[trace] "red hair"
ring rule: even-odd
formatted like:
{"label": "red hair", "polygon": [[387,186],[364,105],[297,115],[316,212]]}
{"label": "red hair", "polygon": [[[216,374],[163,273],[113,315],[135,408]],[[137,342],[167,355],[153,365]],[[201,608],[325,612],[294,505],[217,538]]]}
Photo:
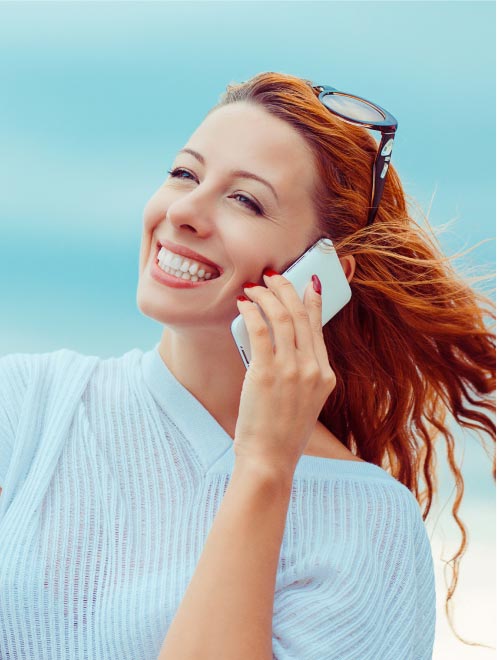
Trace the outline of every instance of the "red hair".
{"label": "red hair", "polygon": [[[330,363],[337,377],[337,385],[324,406],[318,419],[358,456],[381,467],[410,489],[423,509],[423,521],[428,516],[437,487],[435,440],[441,436],[445,439],[447,456],[455,480],[456,497],[451,511],[463,537],[459,549],[451,559],[452,577],[444,607],[455,636],[466,643],[454,630],[448,605],[458,582],[459,563],[467,547],[467,531],[458,514],[464,491],[463,477],[454,457],[455,440],[446,421],[448,412],[461,427],[484,433],[495,443],[495,335],[484,323],[485,315],[495,321],[495,308],[491,299],[471,287],[483,278],[469,278],[458,275],[450,262],[458,256],[445,257],[435,239],[410,216],[401,182],[392,164],[388,171],[383,195],[374,223],[366,228],[371,190],[372,168],[378,145],[366,129],[348,124],[332,115],[319,101],[310,81],[278,73],[262,73],[243,83],[229,85],[215,109],[236,102],[254,103],[294,127],[312,149],[318,174],[314,200],[320,223],[316,237],[329,236],[339,256],[355,255],[356,270],[351,283],[352,299],[323,330]],[[492,475],[495,481],[495,456],[493,452]]]}

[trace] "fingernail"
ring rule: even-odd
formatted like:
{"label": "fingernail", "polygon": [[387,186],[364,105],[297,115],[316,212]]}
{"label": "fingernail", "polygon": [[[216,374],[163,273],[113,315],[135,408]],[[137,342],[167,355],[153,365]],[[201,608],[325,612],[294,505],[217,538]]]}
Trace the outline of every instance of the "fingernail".
{"label": "fingernail", "polygon": [[315,292],[321,295],[322,290],[321,283],[317,275],[313,274],[312,277],[313,287]]}
{"label": "fingernail", "polygon": [[249,299],[244,295],[238,295],[237,298],[237,300],[242,301],[249,301]]}
{"label": "fingernail", "polygon": [[270,268],[266,268],[263,272],[263,275],[270,276],[279,275],[279,273]]}
{"label": "fingernail", "polygon": [[245,282],[242,287],[243,288],[250,288],[255,286],[259,286],[255,283],[251,282]]}

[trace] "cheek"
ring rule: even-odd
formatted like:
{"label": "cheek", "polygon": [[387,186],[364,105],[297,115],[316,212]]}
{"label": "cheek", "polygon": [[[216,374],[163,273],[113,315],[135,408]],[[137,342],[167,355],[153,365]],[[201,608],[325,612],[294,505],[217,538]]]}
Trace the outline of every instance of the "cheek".
{"label": "cheek", "polygon": [[150,251],[152,248],[152,239],[157,226],[164,220],[165,214],[164,204],[161,201],[160,196],[156,193],[148,200],[143,210],[143,227],[140,251],[140,269],[142,270],[150,256]]}
{"label": "cheek", "polygon": [[251,274],[257,269],[260,263],[264,260],[264,256],[267,252],[267,237],[263,233],[256,230],[248,222],[245,227],[240,219],[234,218],[229,214],[223,215],[223,220],[218,224],[219,235],[224,246],[225,251],[229,258],[232,262],[234,270],[242,276]]}
{"label": "cheek", "polygon": [[249,280],[260,284],[264,284],[262,277],[262,273],[265,268],[272,265],[274,269],[274,260],[271,252],[268,248],[267,244],[250,243],[246,243],[238,253],[238,263],[235,263],[235,268],[245,280]]}
{"label": "cheek", "polygon": [[144,208],[143,213],[143,225],[145,231],[152,231],[157,224],[159,222],[164,219],[166,212],[166,207],[161,195],[156,193],[149,199]]}

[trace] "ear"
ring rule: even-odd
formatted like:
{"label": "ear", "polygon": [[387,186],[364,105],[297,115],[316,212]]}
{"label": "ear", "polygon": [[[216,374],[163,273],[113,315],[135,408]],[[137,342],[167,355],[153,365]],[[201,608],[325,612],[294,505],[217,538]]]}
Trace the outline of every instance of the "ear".
{"label": "ear", "polygon": [[356,263],[354,255],[348,255],[339,259],[347,279],[349,283],[353,277],[355,270]]}

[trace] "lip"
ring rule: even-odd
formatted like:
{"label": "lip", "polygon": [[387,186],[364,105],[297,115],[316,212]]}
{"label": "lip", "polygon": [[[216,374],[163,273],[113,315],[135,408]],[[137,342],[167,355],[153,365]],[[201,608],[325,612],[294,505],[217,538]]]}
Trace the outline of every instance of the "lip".
{"label": "lip", "polygon": [[170,241],[165,241],[160,240],[156,243],[158,248],[163,247],[170,250],[179,255],[196,260],[212,267],[218,270],[218,271],[222,276],[223,270],[219,265],[200,254],[188,248],[174,243]]}

